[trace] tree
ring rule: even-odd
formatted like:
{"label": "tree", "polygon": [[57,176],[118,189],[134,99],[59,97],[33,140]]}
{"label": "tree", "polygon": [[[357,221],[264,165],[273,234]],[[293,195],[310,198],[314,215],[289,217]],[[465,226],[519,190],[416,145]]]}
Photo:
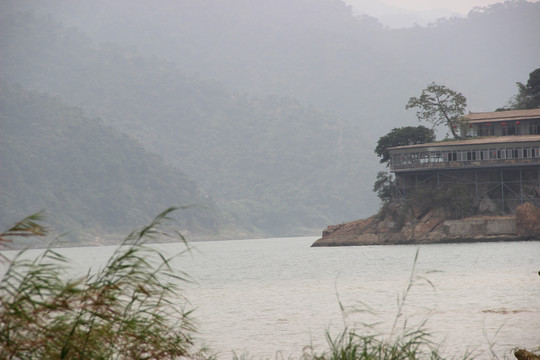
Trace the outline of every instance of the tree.
{"label": "tree", "polygon": [[416,114],[420,121],[424,120],[430,123],[435,127],[441,125],[446,125],[450,130],[455,139],[461,138],[457,131],[460,126],[467,104],[467,100],[462,94],[448,88],[443,85],[439,85],[433,82],[426,89],[422,90],[420,97],[411,97],[405,107],[406,109],[419,108]]}
{"label": "tree", "polygon": [[383,171],[378,172],[376,182],[374,183],[373,190],[381,200],[381,201],[386,202],[390,201],[394,197],[395,187],[395,181],[391,173]]}
{"label": "tree", "polygon": [[416,127],[409,126],[400,128],[395,128],[386,135],[382,136],[378,141],[374,152],[381,158],[380,163],[384,163],[389,162],[390,158],[388,148],[399,146],[419,144],[433,142],[435,138],[434,130],[421,125]]}
{"label": "tree", "polygon": [[516,110],[529,109],[533,109],[540,108],[540,67],[529,74],[529,78],[526,85],[519,82],[516,83],[518,89],[518,93],[510,102],[511,108]]}

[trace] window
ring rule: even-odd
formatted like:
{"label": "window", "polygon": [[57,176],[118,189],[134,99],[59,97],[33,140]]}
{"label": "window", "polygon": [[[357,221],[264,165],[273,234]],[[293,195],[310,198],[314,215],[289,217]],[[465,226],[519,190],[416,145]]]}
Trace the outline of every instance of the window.
{"label": "window", "polygon": [[519,135],[520,133],[519,123],[514,123],[510,124],[503,122],[501,125],[501,132],[503,136]]}
{"label": "window", "polygon": [[494,127],[489,123],[485,124],[482,124],[478,126],[478,136],[490,136],[494,135]]}
{"label": "window", "polygon": [[529,127],[529,134],[534,134],[532,135],[539,134],[540,134],[540,120],[534,120],[530,122]]}
{"label": "window", "polygon": [[486,149],[482,149],[480,152],[480,160],[488,160],[489,158],[489,150]]}

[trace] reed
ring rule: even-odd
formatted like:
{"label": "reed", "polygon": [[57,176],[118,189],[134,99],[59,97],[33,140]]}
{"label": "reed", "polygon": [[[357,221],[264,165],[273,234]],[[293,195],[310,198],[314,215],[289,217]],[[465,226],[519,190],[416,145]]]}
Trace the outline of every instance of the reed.
{"label": "reed", "polygon": [[[158,216],[148,225],[128,235],[103,268],[94,273],[89,271],[83,278],[71,279],[66,274],[68,259],[49,247],[37,259],[26,260],[22,252],[11,261],[0,283],[0,359],[169,359],[183,357],[205,357],[203,350],[196,350],[193,338],[196,329],[187,300],[183,297],[179,285],[189,280],[188,276],[175,270],[170,266],[170,261],[179,254],[168,258],[147,243],[159,237],[166,237],[186,243],[182,235],[165,226],[174,208],[170,208]],[[45,235],[47,230],[40,223],[41,217],[34,215],[16,224],[0,236],[4,242],[19,236]]]}

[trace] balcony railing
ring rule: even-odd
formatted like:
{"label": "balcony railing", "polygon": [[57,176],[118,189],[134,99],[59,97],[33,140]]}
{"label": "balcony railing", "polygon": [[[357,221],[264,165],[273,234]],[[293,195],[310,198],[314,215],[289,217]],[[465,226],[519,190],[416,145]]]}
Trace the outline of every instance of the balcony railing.
{"label": "balcony railing", "polygon": [[502,159],[480,160],[470,160],[438,162],[413,162],[398,164],[391,164],[390,169],[394,171],[432,169],[443,169],[466,168],[495,167],[540,165],[540,158],[532,158],[526,159],[523,158],[519,159]]}

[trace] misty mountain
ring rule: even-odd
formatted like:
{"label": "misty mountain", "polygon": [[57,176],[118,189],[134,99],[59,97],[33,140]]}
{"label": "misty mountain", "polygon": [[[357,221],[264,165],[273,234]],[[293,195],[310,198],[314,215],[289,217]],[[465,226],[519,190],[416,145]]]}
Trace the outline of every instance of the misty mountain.
{"label": "misty mountain", "polygon": [[65,28],[48,18],[37,18],[29,13],[4,18],[0,24],[2,59],[4,65],[0,72],[7,81],[19,83],[29,88],[55,93],[136,138],[148,148],[163,155],[166,160],[180,168],[202,185],[222,209],[237,215],[242,223],[254,233],[262,235],[298,235],[317,232],[328,223],[350,219],[368,212],[377,203],[371,191],[371,168],[362,166],[371,157],[372,151],[363,144],[361,130],[285,97],[269,96],[259,98],[232,93],[215,83],[184,75],[172,64],[158,59],[139,56],[135,51],[110,44],[97,45],[74,29]]}
{"label": "misty mountain", "polygon": [[0,180],[0,220],[2,229],[32,213],[44,210],[48,222],[59,233],[68,232],[68,238],[74,241],[90,241],[87,234],[82,238],[82,231],[101,236],[105,234],[120,234],[150,222],[152,218],[170,206],[201,205],[174,213],[185,235],[214,236],[225,230],[224,217],[216,208],[212,201],[203,194],[195,183],[178,170],[166,165],[158,155],[151,154],[127,136],[107,127],[98,119],[87,117],[81,109],[69,106],[56,96],[43,93],[25,91],[19,87],[9,86],[3,80],[0,86],[0,149],[2,168]]}
{"label": "misty mountain", "polygon": [[194,0],[149,2],[121,0],[116,1],[30,0],[5,2],[0,27],[0,76],[27,88],[58,94],[68,103],[83,108],[85,112],[125,132],[197,181],[222,209],[233,212],[253,232],[266,235],[308,234],[327,225],[370,215],[378,205],[371,189],[379,165],[373,151],[377,139],[395,127],[417,124],[413,112],[403,110],[409,97],[418,95],[427,84],[435,80],[466,95],[472,111],[489,111],[501,106],[515,93],[515,81],[524,81],[540,59],[540,4],[516,1],[480,9],[461,19],[442,20],[428,27],[388,30],[371,17],[357,17],[345,3],[335,0],[234,0],[198,1]]}
{"label": "misty mountain", "polygon": [[292,97],[352,123],[360,124],[369,135],[368,141],[374,145],[379,136],[398,124],[415,124],[414,113],[404,111],[406,100],[435,80],[467,95],[472,111],[490,111],[505,103],[515,92],[515,82],[524,80],[532,69],[537,68],[540,55],[540,4],[523,1],[511,1],[472,11],[467,17],[439,21],[431,26],[408,29],[387,30],[371,18],[354,16],[352,8],[337,0],[241,0],[203,1],[194,0],[150,2],[122,0],[114,1],[50,1],[15,2],[18,7],[25,6],[60,19],[66,24],[82,29],[95,41],[134,45],[142,52],[169,59],[187,74],[200,74],[201,78],[218,80],[232,90],[259,95],[275,94]]}
{"label": "misty mountain", "polygon": [[463,15],[450,10],[442,8],[420,11],[412,11],[388,5],[383,2],[376,0],[345,0],[346,3],[353,7],[353,14],[360,16],[366,15],[376,18],[383,26],[391,28],[402,28],[416,26],[425,26],[429,24],[434,23],[439,19],[444,18],[448,19],[454,17],[462,17]]}

